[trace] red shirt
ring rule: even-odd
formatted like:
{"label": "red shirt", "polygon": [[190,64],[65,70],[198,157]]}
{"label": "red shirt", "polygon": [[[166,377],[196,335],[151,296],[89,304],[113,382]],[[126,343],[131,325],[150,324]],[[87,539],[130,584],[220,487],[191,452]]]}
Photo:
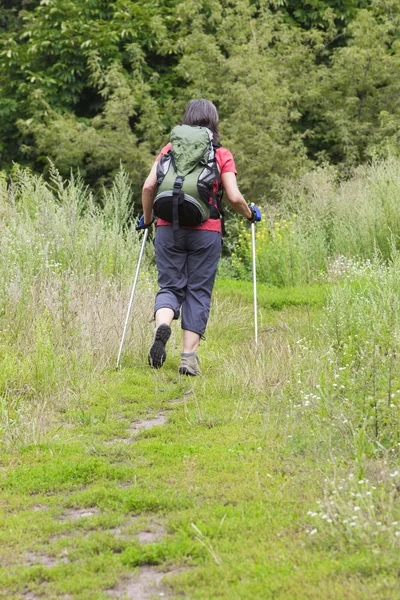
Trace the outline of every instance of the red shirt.
{"label": "red shirt", "polygon": [[[235,163],[232,155],[230,151],[223,147],[216,148],[216,158],[221,176],[223,173],[232,172],[237,174]],[[213,231],[221,232],[221,223],[220,219],[208,219],[201,224],[201,225],[189,228],[191,229]],[[162,156],[168,153],[171,148],[171,143],[169,143],[163,147],[156,160],[158,161]],[[159,218],[156,226],[171,226],[172,224]]]}

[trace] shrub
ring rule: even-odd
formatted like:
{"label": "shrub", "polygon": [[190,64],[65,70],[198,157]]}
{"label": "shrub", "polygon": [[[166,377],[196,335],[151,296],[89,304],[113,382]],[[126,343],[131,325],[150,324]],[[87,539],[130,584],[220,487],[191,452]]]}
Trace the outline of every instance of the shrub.
{"label": "shrub", "polygon": [[[326,274],[332,261],[354,259],[362,262],[373,257],[377,250],[384,261],[390,261],[392,246],[400,250],[400,161],[394,158],[359,167],[348,180],[340,180],[339,172],[331,167],[316,169],[295,182],[288,182],[282,191],[279,204],[274,208],[264,208],[264,220],[256,226],[257,272],[260,281],[281,287],[311,282],[319,279],[322,274]],[[238,278],[251,278],[251,240],[249,228],[242,223],[234,246],[231,251],[231,260],[233,275]]]}

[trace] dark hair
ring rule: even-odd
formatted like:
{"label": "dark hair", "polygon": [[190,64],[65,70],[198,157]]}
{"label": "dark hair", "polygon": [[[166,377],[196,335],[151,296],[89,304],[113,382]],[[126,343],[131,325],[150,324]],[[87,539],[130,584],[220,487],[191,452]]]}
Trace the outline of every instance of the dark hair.
{"label": "dark hair", "polygon": [[208,127],[213,132],[214,138],[218,142],[220,135],[218,127],[218,123],[219,119],[217,109],[213,103],[204,99],[197,99],[190,101],[183,118],[183,124],[194,126]]}

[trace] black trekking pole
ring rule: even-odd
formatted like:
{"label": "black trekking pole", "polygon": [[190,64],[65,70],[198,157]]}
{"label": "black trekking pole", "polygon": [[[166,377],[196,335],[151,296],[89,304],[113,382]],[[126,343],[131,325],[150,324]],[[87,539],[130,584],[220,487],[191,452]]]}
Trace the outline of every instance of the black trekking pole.
{"label": "black trekking pole", "polygon": [[144,232],[143,240],[141,249],[139,257],[134,281],[127,313],[124,328],[122,337],[119,349],[116,367],[118,369],[123,346],[130,315],[136,288],[139,275],[140,268],[149,231],[147,227]]}

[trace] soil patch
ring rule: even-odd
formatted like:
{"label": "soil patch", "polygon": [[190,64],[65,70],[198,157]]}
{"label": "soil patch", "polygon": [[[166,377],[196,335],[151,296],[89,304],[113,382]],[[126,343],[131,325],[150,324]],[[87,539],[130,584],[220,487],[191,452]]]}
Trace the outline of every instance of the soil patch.
{"label": "soil patch", "polygon": [[74,521],[84,518],[100,515],[101,511],[96,508],[87,508],[83,509],[79,508],[72,508],[58,518],[63,521],[71,520]]}
{"label": "soil patch", "polygon": [[122,443],[129,444],[134,442],[135,440],[132,438],[113,438],[112,440],[106,441],[105,440],[104,445],[109,446],[116,445],[114,444]]}
{"label": "soil patch", "polygon": [[114,444],[121,443],[129,444],[135,442],[135,437],[137,433],[150,429],[154,427],[164,425],[167,421],[167,417],[164,411],[160,411],[155,417],[133,422],[128,428],[127,431],[130,437],[126,438],[118,437],[103,443],[107,446],[116,445]]}
{"label": "soil patch", "polygon": [[35,511],[47,511],[48,509],[48,507],[44,505],[39,504],[34,506],[33,506],[32,510]]}
{"label": "soil patch", "polygon": [[[25,591],[23,595],[24,600],[42,600],[44,596],[38,596],[34,593],[33,592]],[[63,600],[71,600],[72,597],[68,594],[68,595],[61,596],[57,596],[57,598],[59,598]]]}
{"label": "soil patch", "polygon": [[167,533],[166,529],[161,525],[157,523],[153,523],[149,524],[146,528],[141,531],[134,533],[130,533],[129,529],[135,518],[133,516],[125,526],[111,529],[110,532],[114,535],[126,541],[136,538],[141,544],[154,543],[165,537]]}
{"label": "soil patch", "polygon": [[160,540],[161,539],[166,536],[166,530],[161,527],[154,531],[142,531],[138,533],[137,533],[135,537],[137,537],[140,543],[144,544],[149,543],[153,543]]}
{"label": "soil patch", "polygon": [[157,595],[167,600],[172,597],[169,593],[167,588],[161,584],[170,576],[179,573],[182,569],[176,569],[166,572],[162,572],[151,566],[142,566],[137,576],[131,578],[120,583],[113,589],[107,591],[110,597],[131,600],[148,600]]}
{"label": "soil patch", "polygon": [[37,555],[32,552],[25,553],[26,566],[29,566],[41,564],[45,567],[53,567],[62,564],[68,564],[70,561],[67,556],[68,552],[66,549],[62,554],[62,556],[57,558],[46,555]]}
{"label": "soil patch", "polygon": [[166,425],[167,419],[165,412],[161,410],[156,416],[152,418],[144,419],[132,423],[128,430],[132,434],[130,435],[134,435],[142,430],[147,430],[157,426]]}

